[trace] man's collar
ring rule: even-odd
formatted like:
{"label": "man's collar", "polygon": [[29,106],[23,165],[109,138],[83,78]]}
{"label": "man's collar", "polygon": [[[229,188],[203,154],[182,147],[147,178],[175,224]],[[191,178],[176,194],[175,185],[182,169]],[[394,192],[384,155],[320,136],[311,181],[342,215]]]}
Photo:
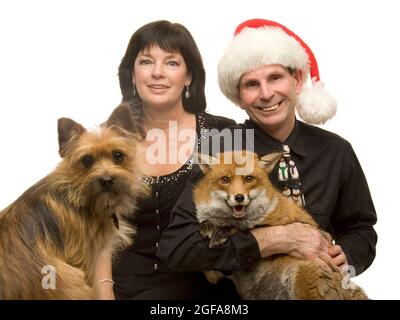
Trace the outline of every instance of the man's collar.
{"label": "man's collar", "polygon": [[245,128],[249,128],[254,129],[255,139],[259,138],[258,139],[259,143],[263,146],[265,146],[267,150],[272,148],[275,149],[281,149],[283,144],[289,145],[290,150],[297,154],[301,156],[306,156],[306,154],[302,141],[300,137],[301,136],[298,119],[295,120],[295,125],[292,131],[286,140],[282,143],[275,139],[267,133],[253,121],[251,120],[246,120],[243,124]]}

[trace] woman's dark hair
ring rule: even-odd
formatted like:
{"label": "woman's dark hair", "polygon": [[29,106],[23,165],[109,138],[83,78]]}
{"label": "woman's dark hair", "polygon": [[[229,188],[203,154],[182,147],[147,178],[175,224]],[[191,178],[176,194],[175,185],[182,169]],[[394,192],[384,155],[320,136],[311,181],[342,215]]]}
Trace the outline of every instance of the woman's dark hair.
{"label": "woman's dark hair", "polygon": [[184,97],[184,89],[182,95],[183,107],[187,112],[194,113],[204,111],[206,107],[205,88],[205,72],[201,56],[197,46],[189,31],[183,25],[162,20],[149,23],[143,26],[134,33],[131,38],[124,56],[119,67],[119,80],[123,102],[128,102],[135,108],[139,108],[142,104],[140,97],[133,94],[132,74],[135,60],[138,54],[154,45],[158,46],[163,50],[169,52],[177,52],[181,54],[187,67],[188,73],[191,77],[190,94],[189,98]]}

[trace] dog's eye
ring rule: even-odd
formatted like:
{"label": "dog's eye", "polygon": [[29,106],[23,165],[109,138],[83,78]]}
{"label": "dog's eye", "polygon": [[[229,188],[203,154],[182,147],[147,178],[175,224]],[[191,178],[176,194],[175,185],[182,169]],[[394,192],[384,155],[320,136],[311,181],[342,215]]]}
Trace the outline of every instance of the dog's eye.
{"label": "dog's eye", "polygon": [[249,183],[253,181],[254,181],[254,176],[249,175],[245,177],[245,181]]}
{"label": "dog's eye", "polygon": [[93,165],[94,161],[94,157],[91,155],[85,155],[80,159],[82,160],[80,160],[84,167],[88,169]]}
{"label": "dog's eye", "polygon": [[125,157],[125,154],[120,151],[116,150],[115,149],[112,153],[112,155],[114,163],[118,164],[122,163]]}
{"label": "dog's eye", "polygon": [[225,176],[224,176],[222,177],[221,177],[220,181],[222,182],[220,183],[226,184],[230,183],[231,179],[229,177]]}

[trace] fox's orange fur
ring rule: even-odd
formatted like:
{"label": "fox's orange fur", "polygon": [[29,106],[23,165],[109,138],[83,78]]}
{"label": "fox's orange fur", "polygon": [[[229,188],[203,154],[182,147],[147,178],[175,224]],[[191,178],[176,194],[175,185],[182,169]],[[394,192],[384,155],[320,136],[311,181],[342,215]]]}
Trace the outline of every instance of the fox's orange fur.
{"label": "fox's orange fur", "polygon": [[[247,230],[259,226],[271,226],[284,225],[296,222],[306,223],[318,229],[317,224],[309,214],[275,189],[268,177],[277,161],[281,158],[282,154],[278,153],[268,155],[259,159],[257,155],[248,151],[221,154],[216,158],[200,154],[200,165],[205,175],[194,188],[194,200],[196,207],[202,235],[210,240],[209,244],[211,248],[223,244],[236,230]],[[361,288],[352,283],[348,285],[337,267],[330,263],[330,271],[322,268],[320,264],[314,261],[299,260],[286,255],[276,255],[261,260],[250,267],[232,274],[231,278],[235,283],[239,293],[244,299],[366,299],[367,297]],[[331,241],[330,235],[322,231],[324,237]],[[241,161],[246,158],[246,162]]]}

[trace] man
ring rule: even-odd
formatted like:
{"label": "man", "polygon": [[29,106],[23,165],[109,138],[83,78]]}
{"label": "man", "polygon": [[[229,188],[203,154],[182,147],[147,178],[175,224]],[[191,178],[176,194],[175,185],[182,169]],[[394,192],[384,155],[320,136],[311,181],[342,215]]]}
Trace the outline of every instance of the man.
{"label": "man", "polygon": [[[201,175],[200,170],[193,170],[192,184],[188,185],[177,204],[172,215],[173,219],[163,235],[157,255],[174,268],[184,270],[206,270],[215,269],[233,271],[243,268],[259,258],[281,253],[302,259],[313,259],[327,253],[338,267],[353,266],[357,276],[369,267],[374,259],[377,236],[373,228],[376,221],[376,214],[365,177],[350,143],[337,135],[297,120],[295,113],[296,107],[301,119],[312,124],[322,124],[336,114],[336,101],[325,92],[319,77],[317,62],[310,48],[293,32],[276,22],[257,19],[246,21],[237,27],[234,38],[226,50],[219,64],[219,82],[222,92],[233,102],[246,111],[250,118],[244,124],[231,129],[242,129],[243,133],[247,130],[254,130],[254,141],[246,141],[260,156],[279,149],[284,151],[284,156],[271,177],[275,185],[309,211],[322,228],[330,233],[336,241],[334,245],[327,243],[316,230],[307,225],[296,223],[285,226],[256,228],[250,232],[237,232],[222,246],[212,250],[207,248],[207,241],[201,238],[191,194],[193,185]],[[305,88],[308,72],[313,82],[313,89]]]}

